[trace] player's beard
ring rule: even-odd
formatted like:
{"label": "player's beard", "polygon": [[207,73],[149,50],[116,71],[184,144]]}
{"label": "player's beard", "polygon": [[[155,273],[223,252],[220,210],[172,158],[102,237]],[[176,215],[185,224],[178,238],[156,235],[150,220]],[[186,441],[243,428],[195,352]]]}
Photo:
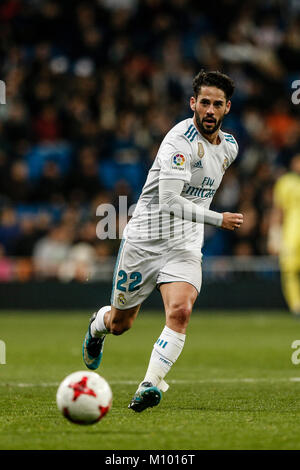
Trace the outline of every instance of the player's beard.
{"label": "player's beard", "polygon": [[209,128],[206,128],[204,125],[205,120],[209,118],[206,117],[201,120],[199,113],[195,110],[195,118],[197,125],[198,128],[202,134],[205,134],[210,135],[214,133],[220,128],[225,115],[225,112],[223,115],[218,121],[214,118],[210,118],[210,119],[214,119],[215,122],[213,127]]}

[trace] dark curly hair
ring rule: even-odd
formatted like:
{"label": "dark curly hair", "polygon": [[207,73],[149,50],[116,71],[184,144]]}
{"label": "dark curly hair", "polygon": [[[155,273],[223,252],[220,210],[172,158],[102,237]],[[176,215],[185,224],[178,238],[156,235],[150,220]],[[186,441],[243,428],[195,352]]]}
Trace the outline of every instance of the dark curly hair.
{"label": "dark curly hair", "polygon": [[234,83],[232,79],[226,75],[218,71],[214,71],[206,72],[202,70],[193,78],[193,85],[194,95],[196,99],[198,95],[202,86],[213,86],[224,91],[225,96],[227,101],[232,97],[235,87]]}

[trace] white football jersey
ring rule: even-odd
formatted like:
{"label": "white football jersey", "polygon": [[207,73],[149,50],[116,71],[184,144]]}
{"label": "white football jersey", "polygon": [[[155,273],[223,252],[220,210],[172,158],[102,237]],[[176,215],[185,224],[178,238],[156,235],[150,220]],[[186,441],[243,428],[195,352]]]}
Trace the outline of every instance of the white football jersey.
{"label": "white football jersey", "polygon": [[227,169],[237,156],[238,150],[237,142],[232,135],[219,131],[220,144],[214,146],[200,134],[194,125],[192,118],[188,118],[175,125],[166,135],[161,144],[159,150],[148,175],[132,217],[124,230],[123,237],[134,243],[141,243],[144,247],[158,252],[165,248],[183,247],[187,243],[189,247],[201,248],[203,243],[204,228],[203,224],[181,219],[159,211],[159,179],[179,179],[185,182],[181,196],[198,205],[208,209]]}

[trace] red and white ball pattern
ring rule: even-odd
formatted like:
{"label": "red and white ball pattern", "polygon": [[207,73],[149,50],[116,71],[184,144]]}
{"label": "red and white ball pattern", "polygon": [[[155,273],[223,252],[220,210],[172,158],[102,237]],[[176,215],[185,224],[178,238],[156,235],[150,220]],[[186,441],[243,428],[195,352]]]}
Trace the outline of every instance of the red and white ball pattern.
{"label": "red and white ball pattern", "polygon": [[95,372],[87,371],[77,371],[67,376],[62,382],[58,388],[56,398],[58,408],[65,417],[73,423],[82,424],[93,424],[101,420],[108,412],[112,405],[112,392],[110,387],[106,380]]}

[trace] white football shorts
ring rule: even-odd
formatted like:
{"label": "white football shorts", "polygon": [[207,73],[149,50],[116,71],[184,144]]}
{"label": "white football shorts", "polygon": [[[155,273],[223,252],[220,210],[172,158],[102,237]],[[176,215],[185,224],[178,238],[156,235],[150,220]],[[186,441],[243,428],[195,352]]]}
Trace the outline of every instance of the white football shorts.
{"label": "white football shorts", "polygon": [[126,239],[121,242],[114,272],[111,299],[111,305],[119,309],[126,309],[131,308],[140,304],[149,296],[155,287],[162,283],[183,281],[192,284],[200,294],[202,280],[201,257],[202,259],[201,249],[197,250],[183,249],[177,248],[165,250],[161,253],[155,253],[135,245]]}

